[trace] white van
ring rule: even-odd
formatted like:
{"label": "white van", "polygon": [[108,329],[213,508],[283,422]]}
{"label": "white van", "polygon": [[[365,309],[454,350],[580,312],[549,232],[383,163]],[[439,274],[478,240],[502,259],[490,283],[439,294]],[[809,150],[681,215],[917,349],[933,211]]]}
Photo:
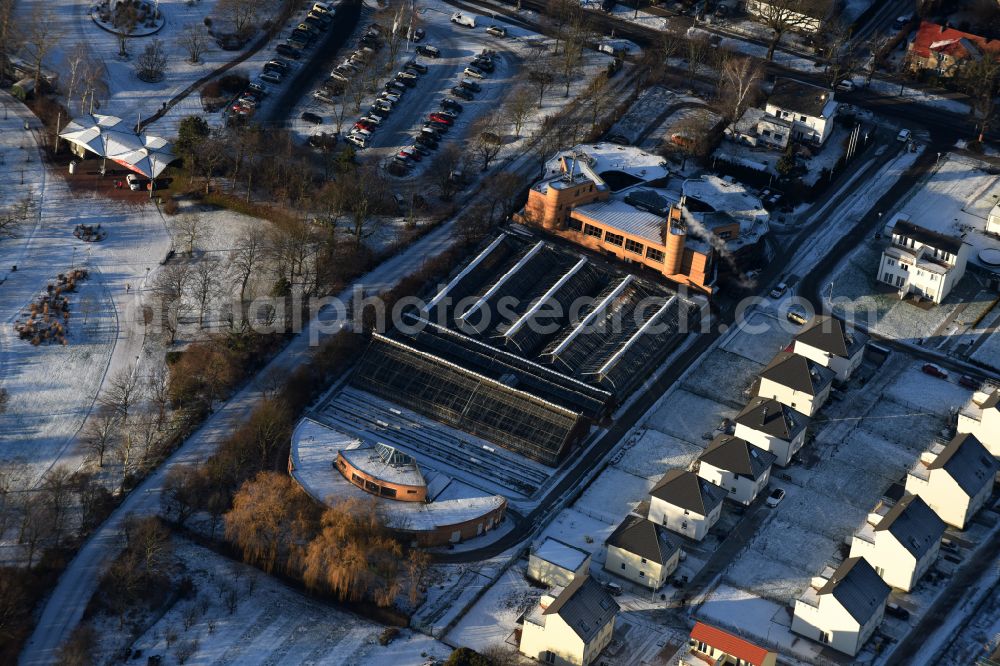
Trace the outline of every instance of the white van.
{"label": "white van", "polygon": [[451,18],[451,22],[471,28],[475,28],[476,26],[475,18],[471,16],[465,15],[460,12],[455,12]]}
{"label": "white van", "polygon": [[345,140],[349,142],[359,148],[363,149],[367,147],[367,137],[357,134],[351,134]]}

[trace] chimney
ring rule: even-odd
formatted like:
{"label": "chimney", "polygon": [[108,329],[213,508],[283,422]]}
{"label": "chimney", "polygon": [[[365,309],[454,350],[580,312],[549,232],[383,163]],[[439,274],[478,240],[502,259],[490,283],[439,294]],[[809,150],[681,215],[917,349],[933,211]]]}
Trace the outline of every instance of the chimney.
{"label": "chimney", "polygon": [[923,451],[920,456],[920,463],[927,466],[934,462],[937,456],[937,454],[931,451]]}

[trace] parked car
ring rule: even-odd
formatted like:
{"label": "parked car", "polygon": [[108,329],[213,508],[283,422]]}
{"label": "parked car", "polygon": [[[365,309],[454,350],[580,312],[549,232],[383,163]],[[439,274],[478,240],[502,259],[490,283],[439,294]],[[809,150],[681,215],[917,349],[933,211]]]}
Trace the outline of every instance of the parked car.
{"label": "parked car", "polygon": [[927,374],[942,379],[947,379],[949,375],[948,375],[947,371],[933,363],[925,363],[922,367],[922,371]]}
{"label": "parked car", "polygon": [[455,112],[447,109],[443,109],[432,113],[432,115],[436,114],[450,118],[453,120],[457,120],[458,116],[459,115]]}
{"label": "parked car", "polygon": [[319,19],[315,17],[310,15],[304,19],[304,24],[313,29],[320,32],[326,31],[329,25],[325,23]]}
{"label": "parked car", "polygon": [[848,79],[844,79],[837,83],[836,90],[846,92],[850,92],[855,89],[855,85],[852,81]]}
{"label": "parked car", "polygon": [[475,28],[476,26],[475,17],[463,14],[460,12],[455,12],[451,18],[451,22],[460,25],[471,28]]}
{"label": "parked car", "polygon": [[273,71],[265,71],[260,75],[260,79],[269,83],[278,84],[282,83],[283,77],[279,72]]}
{"label": "parked car", "polygon": [[411,60],[405,64],[404,68],[412,70],[420,74],[425,74],[430,70],[427,66],[414,60]]}
{"label": "parked car", "polygon": [[426,34],[425,30],[421,28],[418,28],[413,31],[412,36],[412,40],[415,42],[420,42],[425,38]]}
{"label": "parked car", "polygon": [[360,120],[369,123],[375,126],[379,126],[382,122],[382,118],[373,115],[363,116]]}
{"label": "parked car", "polygon": [[472,61],[471,66],[491,74],[495,69],[494,64],[492,59],[486,56],[479,56]]}
{"label": "parked car", "polygon": [[910,616],[910,612],[893,601],[886,604],[885,613],[890,616],[905,621],[909,620]]}
{"label": "parked car", "polygon": [[284,74],[288,72],[290,68],[288,63],[279,59],[271,59],[265,63],[263,67],[264,71],[276,71]]}
{"label": "parked car", "polygon": [[354,134],[350,134],[346,139],[350,143],[359,148],[363,149],[367,147],[368,139],[366,136]]}
{"label": "parked car", "polygon": [[416,162],[422,161],[423,157],[421,153],[414,148],[410,147],[407,147],[400,150],[398,154],[402,156],[406,157]]}
{"label": "parked car", "polygon": [[266,97],[269,93],[269,90],[264,84],[256,82],[252,82],[248,84],[247,89],[254,92],[262,97]]}
{"label": "parked car", "polygon": [[134,191],[138,191],[143,189],[144,183],[137,174],[130,173],[126,177],[126,182],[130,190]]}
{"label": "parked car", "polygon": [[494,25],[490,25],[486,30],[487,33],[496,37],[504,38],[507,37],[507,29],[504,27]]}
{"label": "parked car", "polygon": [[363,129],[372,133],[375,129],[376,125],[368,120],[362,119],[357,121],[356,121],[353,127],[355,129]]}
{"label": "parked car", "polygon": [[431,153],[431,149],[418,143],[414,142],[412,149],[416,150],[421,156],[429,156]]}
{"label": "parked car", "polygon": [[804,308],[798,305],[791,305],[786,314],[786,318],[791,322],[801,326],[808,322],[808,315]]}
{"label": "parked car", "polygon": [[462,80],[459,85],[463,88],[471,92],[476,93],[481,92],[482,88],[480,84],[475,81],[469,80]]}
{"label": "parked car", "polygon": [[380,106],[374,104],[369,108],[368,115],[371,116],[376,116],[383,119],[388,116],[390,112],[386,109]]}
{"label": "parked car", "polygon": [[430,120],[424,124],[424,127],[428,127],[437,130],[439,133],[439,135],[447,132],[449,128],[447,124],[436,121]]}
{"label": "parked car", "polygon": [[908,15],[907,15],[897,17],[893,24],[893,28],[898,31],[905,27],[906,24],[910,22],[912,16]]}
{"label": "parked car", "polygon": [[404,69],[395,75],[397,79],[406,79],[416,81],[419,79],[419,75],[415,73]]}
{"label": "parked car", "polygon": [[786,292],[788,287],[784,282],[779,282],[770,292],[771,298],[777,299],[783,296]]}
{"label": "parked car", "polygon": [[982,384],[981,380],[969,375],[962,375],[959,379],[959,384],[967,388],[977,391],[981,388]]}
{"label": "parked car", "polygon": [[443,98],[440,105],[443,109],[447,109],[452,111],[456,113],[462,113],[463,107],[460,103],[453,99],[449,98]]}
{"label": "parked car", "polygon": [[435,150],[439,145],[438,140],[432,136],[422,132],[413,139],[415,145],[423,146],[430,150]]}
{"label": "parked car", "polygon": [[911,131],[907,129],[901,129],[897,135],[897,140],[901,142],[906,142],[910,140],[911,135]]}
{"label": "parked car", "polygon": [[469,101],[473,100],[474,98],[472,93],[466,89],[460,86],[457,86],[452,88],[450,92],[457,97]]}
{"label": "parked car", "polygon": [[395,94],[401,94],[405,92],[407,88],[404,84],[395,80],[393,80],[386,83],[384,87],[384,90],[391,92]]}
{"label": "parked car", "polygon": [[440,57],[440,50],[434,46],[424,45],[418,45],[416,50],[418,54],[426,57],[435,59]]}
{"label": "parked car", "polygon": [[486,78],[485,73],[481,70],[473,66],[469,66],[464,69],[464,74],[478,79],[482,79]]}
{"label": "parked car", "polygon": [[278,44],[275,50],[278,54],[292,59],[297,61],[301,56],[299,50],[288,44]]}
{"label": "parked car", "polygon": [[620,585],[612,582],[605,583],[606,590],[613,596],[620,596],[622,593],[622,589]]}
{"label": "parked car", "polygon": [[435,122],[439,122],[444,124],[450,126],[454,123],[454,118],[435,112],[431,113],[429,117],[431,121]]}
{"label": "parked car", "polygon": [[775,488],[768,496],[766,500],[767,506],[771,507],[775,507],[782,501],[786,494],[784,490],[780,488]]}
{"label": "parked car", "polygon": [[314,113],[310,112],[303,112],[301,115],[302,120],[314,124],[318,125],[323,123],[323,119],[318,115]]}
{"label": "parked car", "polygon": [[399,102],[401,98],[399,94],[393,93],[388,91],[384,91],[380,93],[378,99],[385,101],[393,105]]}
{"label": "parked car", "polygon": [[408,78],[397,75],[395,80],[401,83],[405,86],[409,88],[414,88],[418,81],[414,78]]}

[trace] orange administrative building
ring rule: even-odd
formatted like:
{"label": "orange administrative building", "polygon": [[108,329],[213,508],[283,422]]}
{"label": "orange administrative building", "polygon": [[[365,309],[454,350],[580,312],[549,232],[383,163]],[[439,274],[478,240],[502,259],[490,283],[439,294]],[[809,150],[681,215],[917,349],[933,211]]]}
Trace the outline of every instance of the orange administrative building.
{"label": "orange administrative building", "polygon": [[[652,270],[672,281],[710,294],[714,291],[718,272],[717,249],[750,238],[749,246],[760,246],[767,231],[767,211],[755,211],[743,222],[723,210],[718,210],[694,200],[687,206],[686,196],[679,192],[673,201],[661,190],[644,187],[669,180],[664,165],[644,164],[642,159],[654,157],[633,148],[613,147],[623,152],[616,160],[606,144],[573,149],[558,156],[549,176],[531,187],[525,208],[514,217],[515,221],[540,228],[585,247]],[[724,198],[732,198],[725,188],[740,189],[736,185],[713,178],[712,180],[689,181],[701,190],[714,189]],[[737,255],[742,248],[731,248],[730,254]]]}

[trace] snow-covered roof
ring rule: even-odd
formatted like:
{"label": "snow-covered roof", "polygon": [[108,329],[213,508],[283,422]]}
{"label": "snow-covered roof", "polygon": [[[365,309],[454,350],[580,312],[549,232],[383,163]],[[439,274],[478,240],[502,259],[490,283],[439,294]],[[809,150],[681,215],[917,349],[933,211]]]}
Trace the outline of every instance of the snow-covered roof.
{"label": "snow-covered roof", "polygon": [[[290,455],[292,476],[311,497],[325,503],[349,497],[358,497],[369,501],[373,496],[349,482],[334,466],[338,451],[362,448],[363,442],[351,435],[304,417],[292,433]],[[401,502],[378,497],[379,506],[390,525],[409,532],[430,531],[474,520],[504,506],[507,499],[498,495],[490,495],[452,478],[431,502]],[[443,480],[435,477],[433,485],[438,486]]]}
{"label": "snow-covered roof", "polygon": [[546,163],[546,178],[557,175],[563,172],[563,160],[582,154],[586,156],[587,162],[591,169],[598,174],[613,171],[623,172],[635,177],[644,183],[670,175],[663,157],[648,153],[635,146],[626,146],[609,143],[598,143],[596,144],[581,144],[559,152]]}
{"label": "snow-covered roof", "polygon": [[683,196],[696,199],[717,211],[724,212],[737,219],[754,221],[768,218],[769,214],[758,197],[752,193],[743,185],[737,182],[731,182],[719,176],[708,174],[695,179],[688,179],[684,181],[682,190]]}
{"label": "snow-covered roof", "polygon": [[346,449],[341,451],[341,455],[355,468],[385,482],[414,486],[425,486],[425,481],[416,462],[411,456],[385,444],[380,443],[373,447],[367,446]]}
{"label": "snow-covered roof", "polygon": [[562,569],[574,572],[578,570],[590,556],[587,552],[552,537],[547,537],[531,556],[533,556],[552,564]]}
{"label": "snow-covered roof", "polygon": [[608,226],[621,231],[627,234],[640,237],[660,245],[664,244],[664,233],[666,221],[664,217],[636,208],[622,200],[615,199],[577,206],[575,211]]}

